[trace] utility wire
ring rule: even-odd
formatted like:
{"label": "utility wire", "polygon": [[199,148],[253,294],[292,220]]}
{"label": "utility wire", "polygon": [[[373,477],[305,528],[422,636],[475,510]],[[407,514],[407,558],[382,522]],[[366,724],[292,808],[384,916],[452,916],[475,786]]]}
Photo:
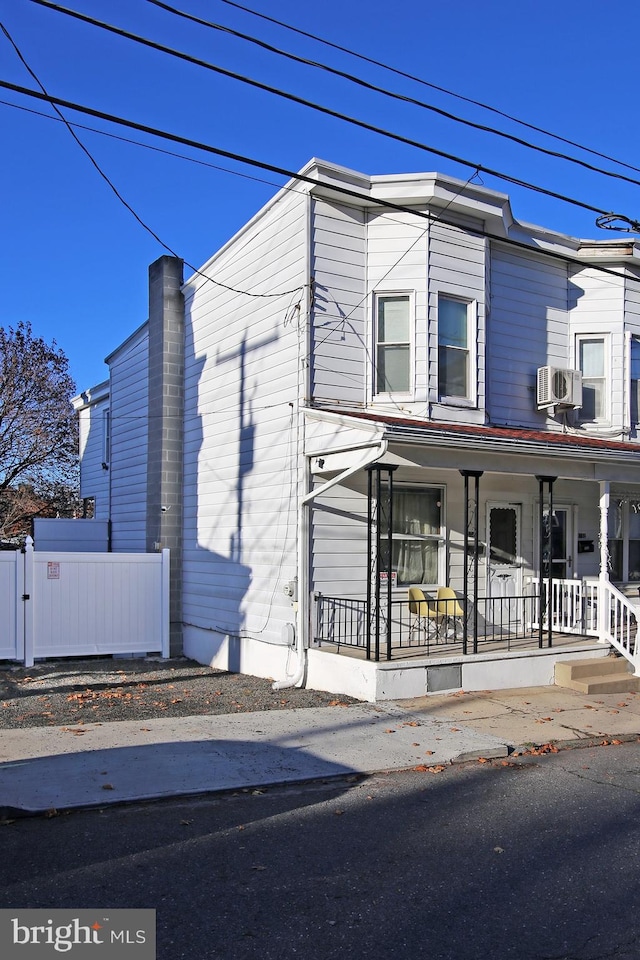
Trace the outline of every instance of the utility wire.
{"label": "utility wire", "polygon": [[170,157],[186,161],[201,166],[254,182],[302,194],[302,192],[290,187],[283,187],[277,181],[255,176],[184,154],[162,148],[153,144],[126,137],[95,127],[71,121],[6,100],[0,98],[0,104],[56,123],[70,124],[74,129],[82,130],[120,142],[136,146]]}
{"label": "utility wire", "polygon": [[[547,148],[496,128],[469,120],[427,102],[405,95],[394,92],[354,75],[317,61],[312,60],[278,48],[258,38],[181,10],[161,0],[147,0],[147,2],[173,15],[226,34],[236,37],[289,60],[321,70],[391,99],[419,107],[459,124],[502,138],[526,148],[553,158],[560,159],[601,175],[640,186],[640,180],[614,171],[608,170],[567,154]],[[32,0],[38,4],[42,0]],[[44,5],[49,5],[45,0]]]}
{"label": "utility wire", "polygon": [[[433,218],[433,214],[337,184],[324,182],[313,177],[273,164],[220,148],[166,131],[56,97],[47,96],[40,92],[0,79],[0,87],[42,101],[53,103],[65,108],[176,143],[286,177],[291,180],[309,184],[315,187],[323,187],[332,194],[349,197],[365,202],[369,205],[410,214],[420,219],[429,220]],[[440,223],[458,229],[463,229],[471,235],[480,236],[529,253],[536,253],[583,268],[587,265],[583,259],[555,251],[533,247],[530,243],[491,233],[485,230],[467,225],[463,227],[454,221],[441,219]],[[597,263],[587,264],[592,269],[620,279],[620,272]],[[578,202],[577,204],[600,214],[605,212]]]}
{"label": "utility wire", "polygon": [[220,0],[226,5],[243,11],[262,20],[270,22],[296,34],[310,39],[318,43],[380,68],[393,74],[483,109],[533,131],[579,149],[583,151],[634,171],[640,173],[640,168],[533,124],[518,118],[493,106],[455,92],[356,51],[321,37],[315,33],[310,33],[285,22],[257,11],[233,0]]}
{"label": "utility wire", "polygon": [[265,294],[256,293],[242,290],[226,285],[203,273],[196,267],[183,258],[164,241],[158,235],[138,214],[121,193],[84,144],[57,105],[54,99],[50,97],[43,84],[28,63],[4,24],[0,21],[0,29],[11,45],[26,70],[36,83],[76,143],[118,199],[146,232],[150,234],[162,248],[166,250],[174,257],[183,261],[189,268],[209,281],[232,292],[260,298],[272,298],[299,292],[303,288],[299,286],[293,290],[281,291]]}
{"label": "utility wire", "polygon": [[115,26],[70,9],[63,7],[48,0],[31,0],[31,2],[46,7],[166,54],[264,91],[377,134],[423,151],[443,158],[532,191],[563,201],[606,217],[612,213],[512,176],[428,145],[353,117],[241,74],[229,70]]}

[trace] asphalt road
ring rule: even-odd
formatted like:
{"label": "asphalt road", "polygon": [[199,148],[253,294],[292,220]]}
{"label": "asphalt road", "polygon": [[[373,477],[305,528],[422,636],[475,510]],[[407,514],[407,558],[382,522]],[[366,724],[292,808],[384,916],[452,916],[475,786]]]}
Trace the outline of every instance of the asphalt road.
{"label": "asphalt road", "polygon": [[411,772],[269,790],[79,812],[53,817],[19,819],[0,826],[0,903],[2,907],[149,907],[157,909],[158,960],[263,960],[338,960],[365,958],[451,960],[636,960],[640,953],[640,923],[637,900],[640,872],[640,743],[568,750],[546,756],[445,767],[440,773]]}

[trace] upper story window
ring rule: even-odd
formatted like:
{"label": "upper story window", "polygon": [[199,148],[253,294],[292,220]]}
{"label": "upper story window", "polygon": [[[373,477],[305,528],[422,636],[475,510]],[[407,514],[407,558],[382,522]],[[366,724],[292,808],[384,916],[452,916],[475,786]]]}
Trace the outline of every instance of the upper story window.
{"label": "upper story window", "polygon": [[375,299],[375,321],[376,341],[374,394],[384,394],[407,393],[412,390],[411,361],[412,346],[411,339],[411,296],[394,294],[392,295],[377,295]]}
{"label": "upper story window", "polygon": [[471,350],[472,339],[471,306],[470,302],[441,295],[438,299],[438,393],[441,400],[472,400],[472,366],[473,360]]}
{"label": "upper story window", "polygon": [[582,404],[580,419],[584,421],[606,421],[608,417],[607,341],[605,337],[599,336],[579,336],[577,340],[577,351],[579,367],[582,373]]}
{"label": "upper story window", "polygon": [[630,402],[631,424],[636,427],[640,422],[640,337],[632,336],[630,343]]}

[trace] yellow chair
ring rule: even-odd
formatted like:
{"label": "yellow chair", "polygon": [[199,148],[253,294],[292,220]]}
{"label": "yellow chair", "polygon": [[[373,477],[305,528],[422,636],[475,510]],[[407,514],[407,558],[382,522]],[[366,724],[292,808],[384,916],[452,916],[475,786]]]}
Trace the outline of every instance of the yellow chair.
{"label": "yellow chair", "polygon": [[438,608],[437,602],[427,600],[423,591],[417,587],[410,587],[408,591],[408,601],[410,617],[410,624],[409,641],[411,642],[416,628],[419,632],[422,625],[425,630],[427,640],[433,626],[436,640],[439,638],[442,615]]}
{"label": "yellow chair", "polygon": [[[464,616],[464,611],[453,589],[449,587],[439,587],[437,592],[436,601],[437,614],[440,619],[440,630],[444,629],[446,635],[452,631],[454,638],[457,636],[457,626]],[[453,620],[453,625],[447,632],[447,625]]]}

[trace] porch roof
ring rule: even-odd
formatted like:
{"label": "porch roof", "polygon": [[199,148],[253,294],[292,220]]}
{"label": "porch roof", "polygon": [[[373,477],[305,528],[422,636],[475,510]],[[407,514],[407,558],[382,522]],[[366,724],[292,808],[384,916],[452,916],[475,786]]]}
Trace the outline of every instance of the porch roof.
{"label": "porch roof", "polygon": [[[413,446],[463,453],[467,462],[472,451],[480,469],[496,470],[495,462],[490,466],[483,455],[506,457],[509,462],[502,466],[515,472],[524,472],[516,466],[516,459],[523,458],[530,463],[525,472],[546,473],[554,471],[554,462],[564,475],[596,480],[605,479],[640,482],[640,443],[595,437],[574,428],[575,432],[569,433],[526,428],[438,422],[381,412],[324,407],[309,409],[309,415],[351,429],[353,438],[359,432],[370,441],[387,441],[389,453]],[[618,467],[614,476],[609,472],[612,464]],[[575,469],[566,470],[569,463],[574,463]],[[332,444],[328,444],[324,451],[330,453]],[[417,463],[422,458],[411,456]],[[531,456],[537,459],[531,466]],[[476,466],[468,461],[465,466]]]}

